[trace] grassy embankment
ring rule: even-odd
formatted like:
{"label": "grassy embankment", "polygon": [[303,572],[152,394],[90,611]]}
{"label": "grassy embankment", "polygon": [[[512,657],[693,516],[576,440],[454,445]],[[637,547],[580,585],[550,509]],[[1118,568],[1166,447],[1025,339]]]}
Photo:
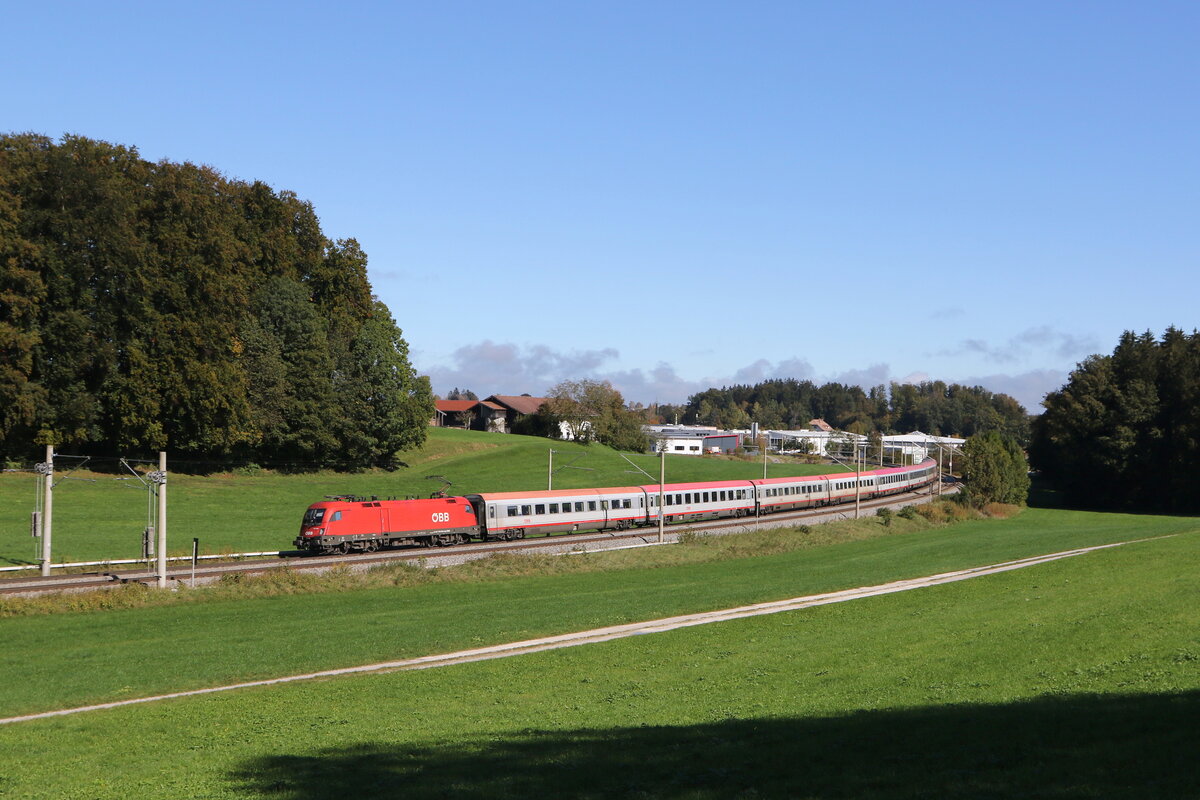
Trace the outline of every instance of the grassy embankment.
{"label": "grassy embankment", "polygon": [[[1089,544],[1179,534],[1024,570],[909,593],[569,650],[424,672],[355,677],[129,708],[0,728],[1,796],[91,797],[166,796],[313,798],[340,796],[807,797],[1194,796],[1200,683],[1200,536],[1194,519],[1031,510],[1018,517],[934,529],[896,519],[893,535],[815,547],[794,547],[805,535],[775,531],[643,551],[543,560],[549,574],[455,580],[450,569],[406,585],[412,571],[394,573],[401,583],[345,592],[168,605],[158,608],[0,619],[6,674],[29,678],[6,683],[0,703],[3,714],[419,654],[873,583]],[[511,565],[502,560],[465,570],[502,573]]]}
{"label": "grassy embankment", "polygon": [[[546,488],[549,448],[556,450],[554,484],[556,489],[652,483],[614,451],[601,445],[584,446],[539,438],[432,428],[425,447],[402,455],[407,466],[395,472],[329,473],[282,475],[268,472],[198,476],[169,472],[168,529],[172,554],[187,555],[196,536],[204,553],[271,551],[290,548],[305,507],[329,495],[426,496],[443,485],[425,476],[442,475],[454,483],[449,491],[456,494]],[[59,483],[55,492],[53,540],[55,562],[136,558],[140,555],[141,532],[147,523],[147,494],[128,472],[115,475],[79,471]],[[36,563],[35,544],[29,529],[37,479],[30,473],[0,474],[0,565]],[[762,463],[708,457],[670,456],[667,465],[668,482],[762,477]],[[768,465],[770,476],[812,474],[839,469],[791,463]],[[625,454],[652,476],[658,476],[658,460],[654,456]],[[63,462],[60,478],[66,474],[67,462]]]}

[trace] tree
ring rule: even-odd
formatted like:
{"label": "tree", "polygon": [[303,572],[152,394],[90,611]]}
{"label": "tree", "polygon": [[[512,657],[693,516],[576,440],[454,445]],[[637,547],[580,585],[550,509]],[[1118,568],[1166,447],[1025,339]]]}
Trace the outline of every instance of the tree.
{"label": "tree", "polygon": [[1093,355],[1078,365],[1065,386],[1045,397],[1045,412],[1035,421],[1031,455],[1032,464],[1071,502],[1087,506],[1182,512],[1195,512],[1200,506],[1194,487],[1194,476],[1200,467],[1200,333],[1187,334],[1172,326],[1158,342],[1151,333],[1124,332],[1111,355]]}
{"label": "tree", "polygon": [[[383,464],[395,448],[423,440],[427,385],[410,372],[406,346],[390,317],[377,309],[367,280],[366,257],[354,239],[327,240],[310,203],[261,183],[230,181],[208,166],[144,161],[134,148],[68,135],[58,143],[37,134],[0,135],[0,456],[37,456],[37,445],[50,443],[88,454],[169,448],[179,457],[281,460],[321,466]],[[381,392],[399,382],[404,399],[394,406]]]}
{"label": "tree", "polygon": [[546,402],[538,413],[557,430],[559,424],[564,424],[575,440],[585,443],[595,440],[619,450],[642,452],[647,449],[647,440],[642,432],[640,415],[626,408],[621,394],[607,381],[562,381],[549,391]]}
{"label": "tree", "polygon": [[419,380],[408,360],[408,347],[385,304],[376,300],[370,315],[351,344],[348,362],[337,372],[334,385],[342,410],[343,431],[342,446],[344,455],[352,464],[395,468],[398,452],[418,446],[425,441],[427,421],[433,416],[435,407],[427,380]]}
{"label": "tree", "polygon": [[1030,482],[1025,457],[1016,441],[996,431],[989,431],[969,437],[963,448],[964,460],[963,475],[967,496],[972,505],[980,507],[993,502],[1023,505],[1027,499]]}

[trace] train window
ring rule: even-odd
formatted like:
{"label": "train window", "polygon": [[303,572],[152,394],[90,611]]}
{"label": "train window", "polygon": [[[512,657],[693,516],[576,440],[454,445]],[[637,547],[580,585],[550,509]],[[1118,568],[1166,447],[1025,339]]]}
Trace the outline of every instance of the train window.
{"label": "train window", "polygon": [[683,495],[677,493],[675,496],[675,503],[678,504],[683,504]]}
{"label": "train window", "polygon": [[666,505],[673,505],[674,503],[673,496],[671,495],[665,495]]}
{"label": "train window", "polygon": [[507,512],[508,516],[516,516],[518,512],[517,506],[507,506]]}
{"label": "train window", "polygon": [[521,505],[521,515],[526,516],[531,514],[531,505]]}
{"label": "train window", "polygon": [[330,520],[331,522],[338,521],[342,520],[342,513],[340,510],[335,512]]}
{"label": "train window", "polygon": [[535,513],[541,515],[546,514],[546,508],[544,504],[537,504],[535,507]]}
{"label": "train window", "polygon": [[684,498],[684,503],[687,504],[691,504],[692,502],[692,497],[691,493],[685,493]]}
{"label": "train window", "polygon": [[[632,508],[632,504],[631,499],[625,498],[622,502],[622,507],[626,509]],[[640,499],[639,501],[639,508],[640,506]]]}
{"label": "train window", "polygon": [[489,517],[492,519],[496,518],[495,517],[496,506],[489,506]]}
{"label": "train window", "polygon": [[559,513],[559,503],[550,503],[549,506],[549,513],[554,514]]}
{"label": "train window", "polygon": [[579,512],[583,512],[584,508],[583,502],[574,502],[574,511]]}
{"label": "train window", "polygon": [[709,493],[704,491],[703,496],[703,502],[707,503],[708,501],[709,503]]}
{"label": "train window", "polygon": [[597,507],[596,506],[596,501],[588,501],[588,510],[591,511],[595,511]]}

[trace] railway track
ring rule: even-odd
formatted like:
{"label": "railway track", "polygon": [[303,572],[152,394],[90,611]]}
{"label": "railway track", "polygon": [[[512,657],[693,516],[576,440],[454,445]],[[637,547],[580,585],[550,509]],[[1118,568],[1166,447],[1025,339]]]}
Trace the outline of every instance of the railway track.
{"label": "railway track", "polygon": [[[451,565],[502,553],[532,553],[553,554],[590,552],[660,544],[657,526],[625,530],[537,537],[509,542],[484,542],[445,548],[412,548],[379,551],[368,554],[325,556],[304,555],[297,551],[283,551],[274,556],[205,564],[193,570],[190,565],[168,568],[168,582],[173,587],[211,583],[231,575],[254,575],[281,569],[323,571],[344,567],[359,571],[394,563],[417,563],[430,567]],[[132,583],[157,586],[157,574],[149,567],[134,567],[127,569],[105,569],[88,572],[0,579],[0,595],[27,596],[57,592],[81,592],[115,588]],[[701,533],[707,535],[728,535],[768,528],[788,527],[854,518],[854,507],[851,503],[755,517],[674,524],[665,527],[662,544],[677,542],[682,533]],[[901,507],[930,501],[931,495],[928,489],[861,502],[862,514],[869,516],[882,507]]]}

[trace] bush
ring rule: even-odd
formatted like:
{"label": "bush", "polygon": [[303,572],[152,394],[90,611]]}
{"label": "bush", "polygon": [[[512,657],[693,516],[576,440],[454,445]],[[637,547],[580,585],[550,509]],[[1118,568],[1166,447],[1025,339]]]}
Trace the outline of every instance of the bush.
{"label": "bush", "polygon": [[899,517],[906,520],[914,520],[918,515],[917,509],[914,506],[910,505],[902,508],[898,513]]}
{"label": "bush", "polygon": [[893,519],[893,511],[889,508],[885,507],[879,509],[876,515],[885,527],[890,527]]}
{"label": "bush", "polygon": [[985,515],[993,518],[1006,519],[1015,516],[1020,513],[1022,509],[1019,505],[995,502],[986,504],[982,510]]}
{"label": "bush", "polygon": [[916,512],[931,522],[937,524],[945,524],[962,521],[974,518],[978,515],[976,511],[968,505],[950,500],[941,500],[920,506]]}

